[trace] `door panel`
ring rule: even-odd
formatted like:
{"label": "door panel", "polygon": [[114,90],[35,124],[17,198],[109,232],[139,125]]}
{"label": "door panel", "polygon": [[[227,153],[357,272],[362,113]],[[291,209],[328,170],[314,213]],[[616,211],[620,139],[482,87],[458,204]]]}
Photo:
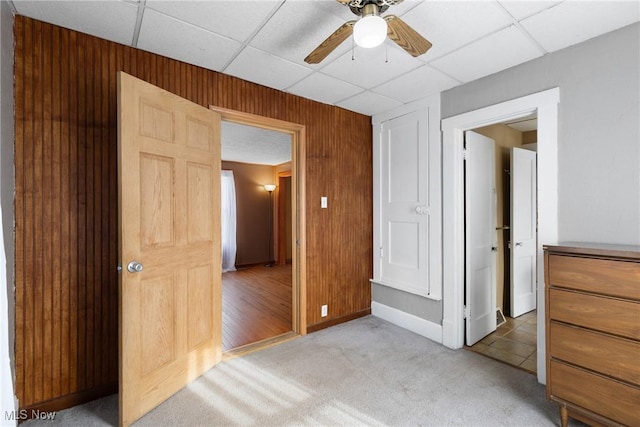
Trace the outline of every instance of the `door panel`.
{"label": "door panel", "polygon": [[431,232],[435,228],[430,219],[436,214],[430,211],[439,208],[438,190],[434,190],[434,186],[439,186],[439,180],[430,172],[431,168],[439,165],[439,150],[435,151],[439,144],[429,144],[427,118],[418,111],[410,114],[392,119],[383,123],[381,128],[380,167],[381,182],[380,231],[380,252],[379,277],[381,283],[412,293],[436,299],[440,299],[441,289],[439,263],[435,265],[429,264],[433,257],[439,253],[440,239]]}
{"label": "door panel", "polygon": [[494,140],[468,130],[465,134],[466,151],[465,174],[465,187],[466,197],[465,212],[466,248],[466,304],[467,308],[466,329],[466,344],[472,345],[496,329],[496,217],[495,170],[495,144]]}
{"label": "door panel", "polygon": [[512,147],[511,152],[511,246],[510,250],[511,268],[511,316],[516,317],[535,309],[537,294],[536,280],[537,264],[536,258],[537,246],[536,230],[537,224],[537,210],[536,205],[537,193],[536,172],[536,152]]}
{"label": "door panel", "polygon": [[[120,425],[129,425],[221,360],[221,279],[220,240],[220,118],[218,114],[123,73],[119,73],[119,137],[118,144],[120,260],[123,269],[120,275]],[[126,268],[133,259],[143,265],[142,271],[131,272]]]}

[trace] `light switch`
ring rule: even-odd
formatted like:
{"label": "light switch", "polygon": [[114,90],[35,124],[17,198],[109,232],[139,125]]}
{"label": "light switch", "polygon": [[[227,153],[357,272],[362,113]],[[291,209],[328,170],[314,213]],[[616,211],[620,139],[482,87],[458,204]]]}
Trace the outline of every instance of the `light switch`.
{"label": "light switch", "polygon": [[321,196],[321,208],[327,208],[328,205],[327,198],[326,196]]}

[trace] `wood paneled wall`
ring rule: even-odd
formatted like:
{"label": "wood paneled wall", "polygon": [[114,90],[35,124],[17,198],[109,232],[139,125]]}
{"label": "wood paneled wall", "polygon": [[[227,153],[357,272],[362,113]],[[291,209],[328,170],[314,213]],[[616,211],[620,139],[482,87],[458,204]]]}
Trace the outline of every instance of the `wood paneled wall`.
{"label": "wood paneled wall", "polygon": [[[16,386],[21,408],[63,407],[116,390],[117,376],[117,172],[116,71],[124,71],[206,107],[213,105],[306,125],[307,323],[314,329],[365,313],[370,308],[370,278],[372,274],[372,141],[370,118],[167,58],[19,16],[15,19],[16,207]],[[329,197],[329,209],[320,209],[320,195]],[[320,318],[320,305],[329,304],[329,317]]]}

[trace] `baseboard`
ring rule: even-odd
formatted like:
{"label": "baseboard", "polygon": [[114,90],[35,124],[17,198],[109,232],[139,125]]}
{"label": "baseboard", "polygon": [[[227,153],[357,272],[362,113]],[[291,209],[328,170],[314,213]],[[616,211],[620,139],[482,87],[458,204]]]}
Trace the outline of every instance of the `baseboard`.
{"label": "baseboard", "polygon": [[20,408],[21,414],[25,414],[25,419],[20,418],[20,422],[25,421],[33,417],[33,414],[42,413],[51,413],[89,402],[118,392],[118,383],[112,383],[103,386],[66,395],[42,402],[37,403],[29,406]]}
{"label": "baseboard", "polygon": [[362,317],[366,316],[371,314],[371,309],[369,308],[364,310],[339,317],[330,319],[322,322],[316,323],[312,325],[307,325],[307,333],[311,333],[323,329],[342,323]]}
{"label": "baseboard", "polygon": [[408,330],[425,337],[442,345],[442,326],[389,306],[373,301],[371,307],[372,316],[373,315]]}

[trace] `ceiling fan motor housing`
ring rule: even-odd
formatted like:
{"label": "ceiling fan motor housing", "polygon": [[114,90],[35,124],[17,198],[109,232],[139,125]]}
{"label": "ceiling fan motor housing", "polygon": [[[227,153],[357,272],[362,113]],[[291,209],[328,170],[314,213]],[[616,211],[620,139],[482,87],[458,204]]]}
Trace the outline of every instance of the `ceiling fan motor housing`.
{"label": "ceiling fan motor housing", "polygon": [[368,16],[373,14],[378,15],[385,12],[390,6],[399,2],[400,1],[394,0],[353,0],[347,4],[350,9],[355,15],[360,16]]}

